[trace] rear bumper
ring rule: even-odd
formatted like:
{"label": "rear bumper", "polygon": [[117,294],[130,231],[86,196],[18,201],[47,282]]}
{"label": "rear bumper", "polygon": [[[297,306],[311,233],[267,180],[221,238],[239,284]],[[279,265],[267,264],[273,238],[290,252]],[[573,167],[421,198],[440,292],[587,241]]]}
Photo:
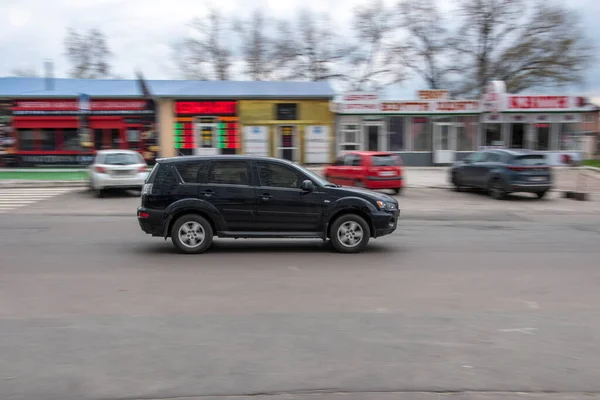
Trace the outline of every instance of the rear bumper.
{"label": "rear bumper", "polygon": [[147,176],[147,173],[139,173],[134,176],[128,177],[116,177],[106,174],[94,174],[90,179],[90,181],[92,188],[97,190],[104,189],[141,189],[143,186]]}
{"label": "rear bumper", "polygon": [[403,177],[399,177],[368,177],[365,182],[367,189],[391,189],[402,188],[404,184],[404,180]]}
{"label": "rear bumper", "polygon": [[509,184],[509,190],[512,192],[521,192],[536,193],[551,190],[553,186],[551,182],[541,183],[519,182]]}
{"label": "rear bumper", "polygon": [[[165,222],[164,213],[161,211],[149,209],[145,207],[138,207],[137,212],[137,217],[139,225],[142,231],[153,236],[157,236],[161,237],[164,236],[165,226]],[[143,218],[140,216],[143,214],[147,214],[148,216]]]}
{"label": "rear bumper", "polygon": [[373,225],[376,230],[372,233],[375,238],[391,234],[396,230],[397,226],[398,219],[400,214],[400,209],[393,212],[379,211],[373,214],[372,217]]}

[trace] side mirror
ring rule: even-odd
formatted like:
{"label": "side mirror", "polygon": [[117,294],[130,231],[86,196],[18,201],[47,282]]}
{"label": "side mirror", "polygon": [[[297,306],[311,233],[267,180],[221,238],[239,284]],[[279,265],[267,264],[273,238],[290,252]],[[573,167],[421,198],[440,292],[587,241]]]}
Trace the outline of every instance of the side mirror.
{"label": "side mirror", "polygon": [[315,190],[315,188],[314,183],[310,180],[304,180],[301,185],[301,188],[303,192],[311,192]]}

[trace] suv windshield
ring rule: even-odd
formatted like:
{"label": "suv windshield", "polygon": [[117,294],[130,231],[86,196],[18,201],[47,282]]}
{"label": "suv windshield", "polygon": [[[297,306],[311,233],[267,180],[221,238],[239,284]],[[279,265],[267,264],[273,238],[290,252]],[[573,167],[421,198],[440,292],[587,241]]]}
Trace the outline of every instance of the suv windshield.
{"label": "suv windshield", "polygon": [[373,155],[372,158],[372,165],[376,167],[381,166],[396,166],[400,165],[398,157],[395,156],[391,154],[383,154],[381,155]]}
{"label": "suv windshield", "polygon": [[329,185],[333,185],[320,176],[302,166],[295,164],[294,165],[295,167],[300,170],[305,174],[311,179],[317,183],[322,186]]}
{"label": "suv windshield", "polygon": [[108,165],[128,165],[141,163],[140,157],[136,154],[126,153],[113,153],[111,154],[106,154],[103,164]]}

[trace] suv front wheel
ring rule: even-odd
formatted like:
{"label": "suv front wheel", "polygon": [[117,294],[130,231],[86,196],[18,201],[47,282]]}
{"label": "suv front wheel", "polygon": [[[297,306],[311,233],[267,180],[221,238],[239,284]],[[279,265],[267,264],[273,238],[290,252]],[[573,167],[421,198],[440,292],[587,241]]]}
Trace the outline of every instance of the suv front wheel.
{"label": "suv front wheel", "polygon": [[201,216],[193,214],[187,214],[178,218],[173,225],[171,231],[171,238],[174,245],[181,253],[194,254],[204,253],[210,246],[213,240],[213,229],[209,222]]}
{"label": "suv front wheel", "polygon": [[368,223],[360,216],[353,214],[346,214],[336,219],[331,227],[330,236],[331,242],[333,246],[338,252],[347,253],[357,253],[363,250],[368,244],[370,237],[370,229]]}

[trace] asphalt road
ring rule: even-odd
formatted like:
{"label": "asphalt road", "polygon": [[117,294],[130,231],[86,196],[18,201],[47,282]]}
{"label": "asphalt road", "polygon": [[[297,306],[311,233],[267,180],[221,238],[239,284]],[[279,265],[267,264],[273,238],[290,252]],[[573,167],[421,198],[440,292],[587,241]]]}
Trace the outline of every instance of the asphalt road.
{"label": "asphalt road", "polygon": [[270,241],[218,240],[209,253],[197,257],[175,254],[171,243],[143,235],[132,213],[138,199],[118,195],[96,200],[81,191],[60,195],[0,216],[0,399],[138,399],[165,398],[240,399],[447,399],[450,393],[453,399],[582,399],[600,395],[600,245],[600,209],[597,203],[550,199],[541,203],[520,198],[498,203],[475,194],[450,194],[441,200],[435,191],[412,192],[405,195],[406,213],[396,234],[373,241],[365,254],[341,256],[319,241]]}

